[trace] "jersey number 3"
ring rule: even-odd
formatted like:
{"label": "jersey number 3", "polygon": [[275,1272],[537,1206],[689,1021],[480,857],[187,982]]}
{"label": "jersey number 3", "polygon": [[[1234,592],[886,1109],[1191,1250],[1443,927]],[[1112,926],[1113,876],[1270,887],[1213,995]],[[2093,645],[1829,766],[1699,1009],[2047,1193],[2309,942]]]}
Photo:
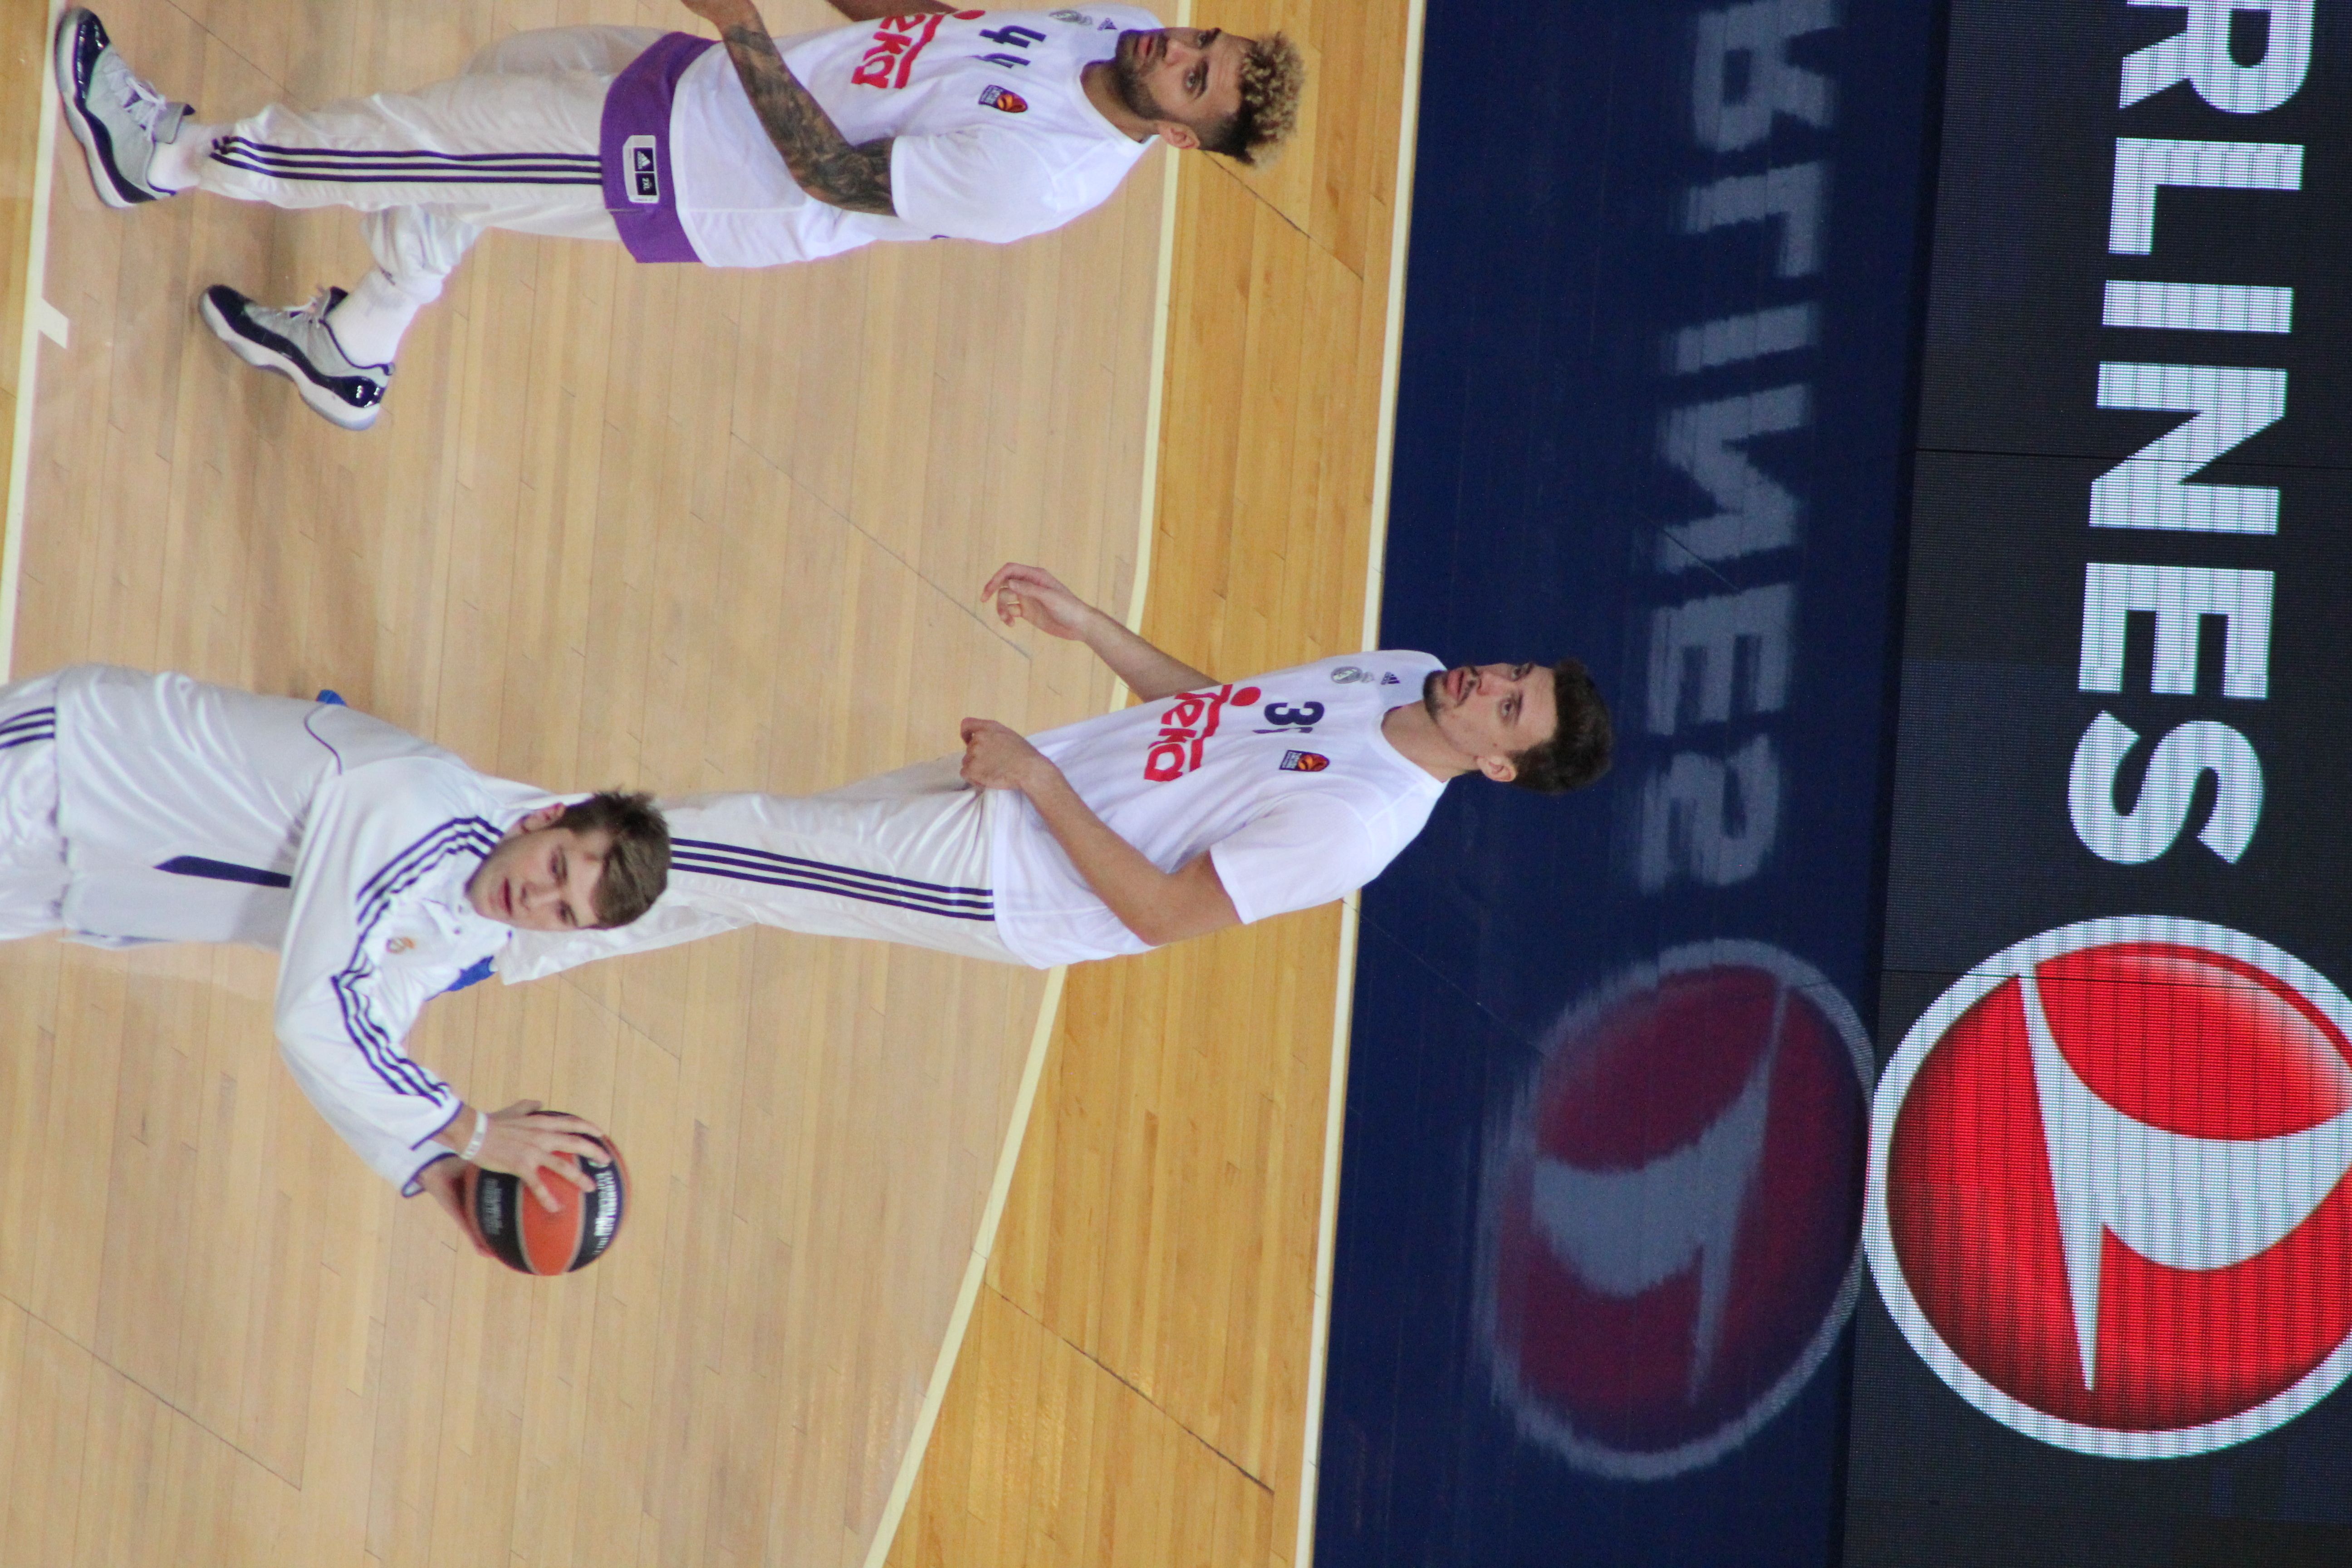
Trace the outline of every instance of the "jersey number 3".
{"label": "jersey number 3", "polygon": [[1257,731],[1263,733],[1286,729],[1309,730],[1323,717],[1326,710],[1320,702],[1309,701],[1296,706],[1280,703],[1268,703],[1262,712],[1275,728]]}

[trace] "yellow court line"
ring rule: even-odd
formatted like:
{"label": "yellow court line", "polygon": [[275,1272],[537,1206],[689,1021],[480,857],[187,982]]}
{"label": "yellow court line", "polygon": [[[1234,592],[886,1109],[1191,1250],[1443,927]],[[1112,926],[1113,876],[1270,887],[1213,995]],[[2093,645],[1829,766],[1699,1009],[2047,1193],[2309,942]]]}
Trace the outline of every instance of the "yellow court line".
{"label": "yellow court line", "polygon": [[908,1506],[981,1290],[1038,1089],[1067,970],[1058,966],[1050,971],[1010,1122],[968,1266],[906,1451],[866,1561],[866,1568],[882,1568]]}
{"label": "yellow court line", "polygon": [[[1162,442],[1166,374],[1178,203],[1178,184],[1184,159],[1171,149],[1165,159],[1156,279],[1146,425],[1150,437],[1143,458],[1137,557],[1125,625],[1139,634],[1144,614],[1156,531],[1157,478]],[[1192,0],[1178,0],[1174,26],[1191,25]],[[1110,706],[1114,710],[1126,705],[1128,693],[1123,680],[1114,685]]]}
{"label": "yellow court line", "polygon": [[40,75],[40,110],[16,381],[16,397],[8,465],[5,530],[0,530],[0,682],[12,673],[13,644],[21,584],[21,563],[40,340],[47,330],[63,340],[62,317],[45,300],[46,268],[56,135],[60,109],[50,65],[50,41],[65,0],[55,0],[36,60]]}
{"label": "yellow court line", "polygon": [[[1324,1145],[1323,1182],[1319,1203],[1307,1395],[1305,1402],[1299,1502],[1292,1568],[1312,1568],[1322,1418],[1327,1385],[1331,1289],[1335,1265],[1338,1199],[1352,1021],[1352,1003],[1360,928],[1360,895],[1352,892],[1343,900]],[[1425,0],[1408,0],[1407,32],[1381,368],[1381,383],[1360,645],[1367,651],[1377,648],[1391,482],[1407,256],[1414,167]]]}
{"label": "yellow court line", "polygon": [[[1137,558],[1125,624],[1131,630],[1139,632],[1144,614],[1156,529],[1157,479],[1160,455],[1178,195],[1178,176],[1182,164],[1181,156],[1171,150],[1167,155],[1163,187],[1146,426],[1150,435],[1143,458]],[[1113,710],[1125,705],[1126,693],[1123,681],[1113,693]],[[1184,0],[1179,15],[1189,15],[1191,0]]]}
{"label": "yellow court line", "polygon": [[1417,140],[1418,104],[1426,0],[1408,0],[1407,31],[1393,205],[1373,486],[1370,512],[1370,534],[1360,646],[1368,652],[1378,647],[1380,612],[1384,584],[1386,531],[1390,511],[1406,276]]}
{"label": "yellow court line", "polygon": [[[1058,1011],[1066,969],[1050,970],[1016,1100],[974,1243],[925,1395],[864,1568],[883,1568],[914,1489],[984,1280],[1036,1095]],[[1157,474],[1163,407],[1180,156],[1171,151],[1165,161],[1146,426],[1149,433],[1143,464],[1135,575],[1125,621],[1129,629],[1139,629],[1147,592],[1156,518]],[[1115,679],[1108,705],[1113,712],[1127,705],[1128,688]],[[1185,25],[1191,0],[1182,0],[1176,26]]]}

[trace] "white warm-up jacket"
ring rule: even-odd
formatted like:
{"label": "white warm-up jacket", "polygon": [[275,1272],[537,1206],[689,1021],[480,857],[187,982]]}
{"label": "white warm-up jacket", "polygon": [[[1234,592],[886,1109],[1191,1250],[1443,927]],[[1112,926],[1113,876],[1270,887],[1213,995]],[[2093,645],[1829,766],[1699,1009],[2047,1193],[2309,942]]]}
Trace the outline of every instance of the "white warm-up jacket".
{"label": "white warm-up jacket", "polygon": [[275,1022],[283,1058],[319,1111],[377,1173],[406,1188],[436,1153],[425,1145],[457,1114],[461,1097],[404,1053],[404,1042],[425,1004],[470,970],[480,970],[512,931],[472,910],[464,888],[490,849],[524,814],[561,797],[476,773],[450,752],[350,708],[249,693],[171,675],[89,665],[60,672],[55,689],[58,826],[68,874],[59,921],[76,939],[113,946],[152,942],[242,942],[280,952]]}

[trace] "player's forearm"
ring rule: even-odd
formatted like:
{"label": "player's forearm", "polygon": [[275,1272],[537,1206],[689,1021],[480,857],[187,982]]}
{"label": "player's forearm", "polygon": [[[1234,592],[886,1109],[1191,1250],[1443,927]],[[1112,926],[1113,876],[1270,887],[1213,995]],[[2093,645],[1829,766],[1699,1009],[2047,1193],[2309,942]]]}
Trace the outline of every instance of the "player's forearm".
{"label": "player's forearm", "polygon": [[1041,761],[1042,766],[1020,786],[1082,877],[1123,924],[1143,942],[1155,947],[1238,923],[1238,915],[1206,861],[1176,873],[1164,872],[1108,826],[1078,796],[1059,770]]}
{"label": "player's forearm", "polygon": [[798,184],[813,197],[845,209],[884,216],[895,216],[890,177],[890,141],[885,139],[861,145],[850,144],[823,107],[786,67],[756,8],[746,0],[713,17],[755,113]]}
{"label": "player's forearm", "polygon": [[[329,1126],[378,1174],[408,1191],[418,1168],[439,1153],[435,1140],[453,1121],[464,1122],[462,1102],[408,1058],[395,1051],[378,1058],[364,1058],[361,1044],[346,1033],[289,1029],[281,1017],[278,1033],[280,1053],[299,1089]],[[395,1089],[380,1070],[413,1086],[405,1090]],[[381,1065],[351,1071],[351,1064],[372,1059]]]}
{"label": "player's forearm", "polygon": [[1216,685],[1215,679],[1162,651],[1103,611],[1096,610],[1084,628],[1083,640],[1141,700],[1149,701]]}

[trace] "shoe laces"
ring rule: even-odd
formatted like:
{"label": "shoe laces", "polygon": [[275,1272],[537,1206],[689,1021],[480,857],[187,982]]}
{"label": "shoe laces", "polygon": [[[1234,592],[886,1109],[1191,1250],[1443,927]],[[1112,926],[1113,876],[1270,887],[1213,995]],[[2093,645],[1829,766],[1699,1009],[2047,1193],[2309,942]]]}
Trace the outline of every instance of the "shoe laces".
{"label": "shoe laces", "polygon": [[324,345],[352,369],[361,371],[377,368],[359,365],[343,347],[329,318],[329,313],[347,294],[329,285],[319,285],[309,303],[287,311],[289,322],[315,326],[324,341]]}
{"label": "shoe laces", "polygon": [[169,100],[149,83],[137,76],[119,54],[111,52],[100,68],[110,67],[117,74],[125,97],[125,112],[134,123],[160,142],[174,139],[184,108]]}

